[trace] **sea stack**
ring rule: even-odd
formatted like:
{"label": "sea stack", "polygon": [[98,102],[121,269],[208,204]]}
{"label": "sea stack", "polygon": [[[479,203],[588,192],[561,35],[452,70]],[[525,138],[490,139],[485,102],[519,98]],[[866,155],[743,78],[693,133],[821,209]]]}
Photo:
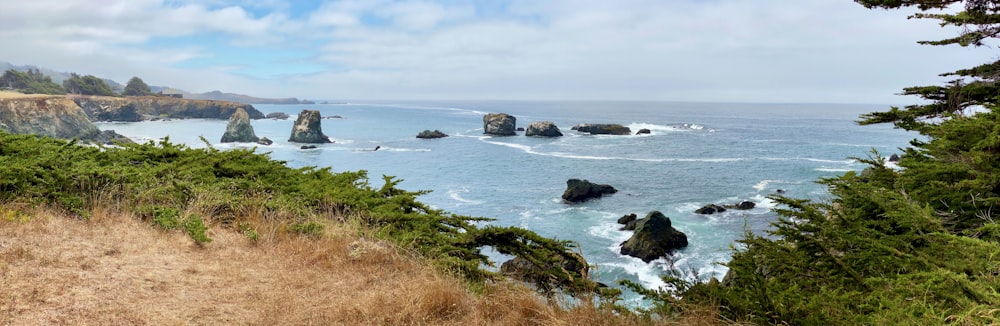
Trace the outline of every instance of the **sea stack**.
{"label": "sea stack", "polygon": [[557,126],[553,122],[547,121],[543,121],[541,122],[532,122],[526,130],[525,136],[550,137],[559,137],[563,136],[563,135]]}
{"label": "sea stack", "polygon": [[332,142],[327,136],[323,134],[321,126],[321,116],[318,110],[302,110],[293,126],[292,132],[289,140],[290,142],[305,143],[330,143]]}
{"label": "sea stack", "polygon": [[516,135],[516,118],[510,115],[503,113],[492,114],[491,113],[484,116],[483,120],[484,124],[484,134],[500,136],[512,136]]}
{"label": "sea stack", "polygon": [[242,108],[238,108],[233,114],[228,121],[225,133],[224,134],[221,139],[221,143],[240,142],[258,142],[259,138],[256,136],[250,121],[248,113]]}
{"label": "sea stack", "polygon": [[627,241],[623,242],[620,251],[621,255],[629,255],[640,259],[647,263],[651,261],[667,255],[678,249],[686,247],[688,244],[687,238],[685,234],[672,227],[670,219],[658,211],[651,211],[642,219],[638,220],[635,224],[635,233]]}

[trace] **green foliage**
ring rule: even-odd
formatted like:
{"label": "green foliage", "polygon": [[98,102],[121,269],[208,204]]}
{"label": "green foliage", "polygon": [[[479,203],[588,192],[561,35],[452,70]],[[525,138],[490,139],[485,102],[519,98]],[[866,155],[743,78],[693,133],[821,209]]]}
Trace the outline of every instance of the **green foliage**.
{"label": "green foliage", "polygon": [[325,227],[324,225],[316,222],[309,221],[309,222],[296,223],[289,226],[288,230],[292,232],[308,236],[318,237],[323,235]]}
{"label": "green foliage", "polygon": [[199,215],[195,214],[190,214],[186,219],[183,225],[184,229],[191,239],[195,241],[199,245],[203,245],[212,241],[205,233],[208,229]]}
{"label": "green foliage", "polygon": [[127,83],[123,91],[123,95],[128,96],[147,96],[153,94],[150,88],[143,80],[138,77],[132,77]]}
{"label": "green foliage", "polygon": [[67,80],[63,81],[63,86],[67,92],[74,94],[104,96],[115,96],[117,95],[105,81],[92,75],[80,76],[75,73],[71,73],[71,75]]}
{"label": "green foliage", "polygon": [[67,93],[60,85],[53,82],[51,77],[43,75],[38,69],[30,69],[25,72],[20,72],[9,68],[0,78],[0,86],[17,90],[27,94],[42,94],[63,95]]}
{"label": "green foliage", "polygon": [[[334,173],[327,168],[291,168],[251,149],[217,150],[213,148],[193,149],[164,140],[118,147],[86,147],[55,139],[0,133],[0,203],[18,201],[49,205],[82,215],[113,200],[115,207],[131,207],[135,213],[161,228],[185,230],[199,245],[209,242],[206,224],[236,230],[254,242],[260,235],[244,222],[256,219],[289,223],[288,232],[322,237],[324,224],[330,222],[355,222],[372,231],[372,235],[395,243],[425,256],[441,268],[478,282],[496,279],[499,275],[479,267],[491,264],[481,250],[487,246],[546,265],[573,256],[569,242],[546,238],[526,229],[476,225],[491,219],[456,215],[430,208],[416,199],[426,191],[406,191],[397,187],[402,180],[384,175],[382,186],[372,187],[365,171]],[[562,288],[572,293],[600,292],[595,282],[580,274],[559,269],[538,279],[546,289]]]}

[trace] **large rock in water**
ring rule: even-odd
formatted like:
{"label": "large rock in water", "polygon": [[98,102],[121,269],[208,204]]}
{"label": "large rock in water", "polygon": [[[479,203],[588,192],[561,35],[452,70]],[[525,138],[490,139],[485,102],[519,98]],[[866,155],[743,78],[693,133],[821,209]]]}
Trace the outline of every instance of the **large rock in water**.
{"label": "large rock in water", "polygon": [[425,130],[417,134],[416,138],[425,139],[434,139],[448,137],[448,135],[438,130]]}
{"label": "large rock in water", "polygon": [[621,135],[631,135],[631,132],[630,128],[617,124],[582,124],[572,127],[571,129],[579,132],[583,132],[588,133],[594,135],[598,134]]}
{"label": "large rock in water", "polygon": [[635,232],[630,239],[622,243],[620,253],[641,259],[645,262],[649,262],[672,253],[674,250],[686,247],[688,243],[686,235],[672,227],[670,219],[658,211],[652,211],[642,219],[638,220],[635,227]]}
{"label": "large rock in water", "polygon": [[599,198],[606,194],[612,194],[617,192],[617,190],[611,186],[606,184],[596,184],[592,183],[587,180],[569,179],[567,182],[567,188],[562,196],[565,201],[573,203],[578,202],[583,202],[593,198]]}
{"label": "large rock in water", "polygon": [[503,136],[512,136],[516,135],[516,118],[510,115],[503,113],[499,113],[495,114],[491,113],[485,115],[483,119],[484,125],[484,134]]}
{"label": "large rock in water", "polygon": [[247,113],[241,108],[240,108],[229,118],[225,132],[221,139],[221,143],[238,142],[258,142],[259,138],[255,134]]}
{"label": "large rock in water", "polygon": [[293,126],[292,132],[289,140],[290,142],[305,143],[328,143],[332,142],[328,137],[323,134],[321,127],[321,116],[318,110],[302,110]]}
{"label": "large rock in water", "polygon": [[545,121],[540,122],[533,122],[526,128],[525,136],[553,137],[559,137],[563,136],[563,135],[557,126],[553,122]]}

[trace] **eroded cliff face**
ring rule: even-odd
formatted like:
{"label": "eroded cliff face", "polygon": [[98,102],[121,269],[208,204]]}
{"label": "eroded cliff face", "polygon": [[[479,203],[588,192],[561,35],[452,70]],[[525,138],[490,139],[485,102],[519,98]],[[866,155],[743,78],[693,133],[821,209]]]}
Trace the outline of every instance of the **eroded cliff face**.
{"label": "eroded cliff face", "polygon": [[62,96],[32,96],[27,97],[0,99],[0,129],[16,134],[33,134],[66,139],[93,139],[102,133],[89,119],[82,109],[72,100]]}
{"label": "eroded cliff face", "polygon": [[81,107],[89,118],[94,121],[138,121],[163,118],[180,119],[194,118],[211,119],[228,119],[239,109],[246,111],[250,119],[261,119],[265,116],[251,105],[233,102],[183,99],[166,97],[156,97],[150,96],[117,98],[119,97],[74,96],[71,100]]}

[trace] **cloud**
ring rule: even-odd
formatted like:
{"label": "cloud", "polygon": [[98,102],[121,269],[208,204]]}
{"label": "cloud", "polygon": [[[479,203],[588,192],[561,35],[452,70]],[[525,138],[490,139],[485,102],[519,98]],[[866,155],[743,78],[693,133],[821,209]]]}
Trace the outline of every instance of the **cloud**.
{"label": "cloud", "polygon": [[[212,1],[39,1],[0,4],[0,59],[123,78],[150,73],[170,81],[174,86],[193,90],[220,89],[269,96],[296,96],[312,98],[563,99],[623,99],[709,101],[882,102],[899,100],[891,95],[907,85],[940,83],[936,74],[985,62],[993,57],[986,49],[938,48],[915,45],[916,40],[946,38],[955,34],[929,21],[906,21],[907,11],[871,11],[848,1],[712,1],[594,0],[508,1],[353,0],[313,2],[216,0]],[[171,72],[188,78],[169,77]]]}

